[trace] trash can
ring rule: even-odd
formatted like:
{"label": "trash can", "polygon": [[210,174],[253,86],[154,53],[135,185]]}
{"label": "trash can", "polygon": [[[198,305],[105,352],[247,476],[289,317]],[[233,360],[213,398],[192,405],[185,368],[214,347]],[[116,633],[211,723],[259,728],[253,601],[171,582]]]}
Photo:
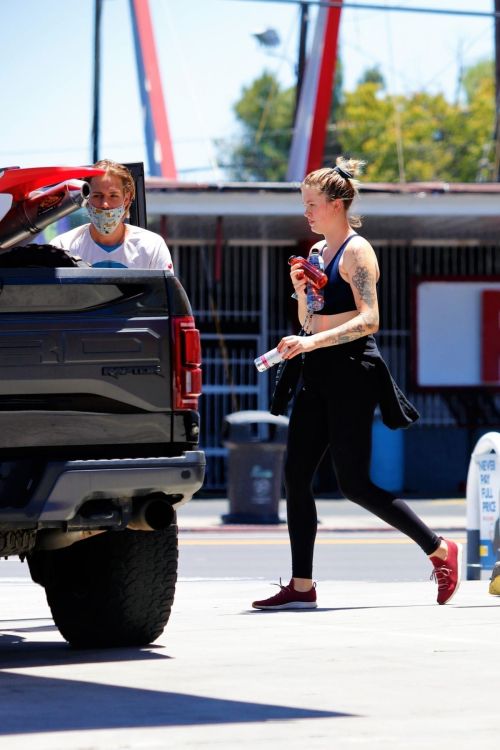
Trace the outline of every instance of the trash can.
{"label": "trash can", "polygon": [[273,416],[269,412],[249,410],[231,413],[225,417],[222,428],[223,445],[228,449],[227,468],[227,494],[229,502],[229,513],[222,516],[223,523],[254,524],[278,524],[283,522],[279,517],[279,502],[281,497],[283,458],[285,453],[288,418],[284,416]]}

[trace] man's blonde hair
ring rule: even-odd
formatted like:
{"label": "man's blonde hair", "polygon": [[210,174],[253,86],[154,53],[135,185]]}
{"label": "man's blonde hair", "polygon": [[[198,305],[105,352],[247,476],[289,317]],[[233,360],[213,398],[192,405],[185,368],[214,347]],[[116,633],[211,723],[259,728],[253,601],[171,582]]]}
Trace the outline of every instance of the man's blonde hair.
{"label": "man's blonde hair", "polygon": [[[99,168],[105,170],[106,175],[114,176],[120,179],[122,183],[124,193],[126,193],[130,196],[131,202],[134,200],[136,191],[135,188],[135,183],[132,175],[128,168],[123,165],[107,159],[102,159],[94,164],[94,168]],[[92,185],[92,177],[88,180],[90,185]]]}

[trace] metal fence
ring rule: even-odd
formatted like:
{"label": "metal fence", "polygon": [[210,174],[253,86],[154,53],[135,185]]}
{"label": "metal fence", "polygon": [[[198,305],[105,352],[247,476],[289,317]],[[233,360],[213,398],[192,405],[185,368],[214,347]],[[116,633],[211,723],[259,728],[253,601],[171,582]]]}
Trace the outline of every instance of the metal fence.
{"label": "metal fence", "polygon": [[[221,434],[224,417],[233,411],[268,408],[273,373],[259,374],[253,364],[254,357],[270,348],[296,325],[287,260],[290,255],[297,253],[297,246],[291,241],[263,241],[230,239],[222,247],[215,241],[171,242],[176,271],[189,295],[202,340],[204,383],[201,403],[201,443],[207,455],[206,491],[218,491],[225,488],[225,454]],[[396,380],[409,395],[421,414],[418,428],[499,424],[500,397],[493,392],[469,391],[449,393],[440,390],[432,393],[415,391],[411,380],[412,284],[419,277],[481,277],[500,274],[500,250],[498,246],[484,246],[474,242],[414,240],[410,242],[378,241],[374,243],[381,269],[379,292],[381,326],[377,338],[379,347]]]}

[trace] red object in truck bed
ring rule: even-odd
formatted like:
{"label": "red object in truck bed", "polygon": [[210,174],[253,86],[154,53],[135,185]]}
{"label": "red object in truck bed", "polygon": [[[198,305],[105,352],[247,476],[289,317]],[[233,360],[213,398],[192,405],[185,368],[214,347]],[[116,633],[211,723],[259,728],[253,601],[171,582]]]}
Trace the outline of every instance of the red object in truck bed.
{"label": "red object in truck bed", "polygon": [[19,168],[10,168],[0,169],[0,193],[7,193],[12,195],[14,201],[20,201],[27,197],[32,191],[70,179],[87,179],[93,176],[103,174],[105,170],[91,167],[40,167],[23,169]]}

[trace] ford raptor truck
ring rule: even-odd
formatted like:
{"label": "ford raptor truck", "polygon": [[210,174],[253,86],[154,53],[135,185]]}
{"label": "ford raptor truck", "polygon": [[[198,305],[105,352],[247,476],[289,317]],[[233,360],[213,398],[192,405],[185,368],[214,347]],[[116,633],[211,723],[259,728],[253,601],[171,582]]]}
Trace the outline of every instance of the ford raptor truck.
{"label": "ford raptor truck", "polygon": [[[165,629],[174,599],[178,558],[176,512],[202,486],[206,459],[198,446],[199,430],[198,398],[201,392],[200,339],[185,290],[172,272],[91,268],[58,249],[30,242],[41,229],[84,204],[90,190],[86,180],[100,169],[62,168],[0,169],[0,557],[18,556],[28,564],[32,580],[44,587],[54,622],[65,639],[76,648],[138,646],[153,642]],[[143,179],[137,190],[145,218]]]}

